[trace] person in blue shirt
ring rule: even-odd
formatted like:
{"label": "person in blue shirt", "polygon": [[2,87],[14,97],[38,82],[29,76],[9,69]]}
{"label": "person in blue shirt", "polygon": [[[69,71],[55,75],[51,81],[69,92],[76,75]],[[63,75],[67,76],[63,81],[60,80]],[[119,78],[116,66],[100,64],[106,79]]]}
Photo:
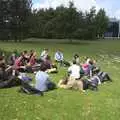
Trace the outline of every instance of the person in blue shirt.
{"label": "person in blue shirt", "polygon": [[45,72],[47,69],[45,65],[43,63],[40,67],[40,70],[36,73],[35,78],[36,82],[35,83],[35,87],[34,87],[27,83],[23,81],[21,82],[23,83],[21,89],[23,91],[29,94],[38,94],[43,95],[43,92],[57,88],[56,87],[55,83],[51,82],[53,81],[50,81],[49,75]]}
{"label": "person in blue shirt", "polygon": [[62,50],[57,50],[54,56],[55,61],[58,63],[60,63],[60,67],[63,63],[64,57],[62,52],[60,51]]}

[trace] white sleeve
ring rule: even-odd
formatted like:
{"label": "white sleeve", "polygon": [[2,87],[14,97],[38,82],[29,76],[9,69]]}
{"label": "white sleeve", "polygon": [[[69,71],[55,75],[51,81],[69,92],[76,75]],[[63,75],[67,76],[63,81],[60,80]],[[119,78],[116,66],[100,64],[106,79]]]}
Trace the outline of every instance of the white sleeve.
{"label": "white sleeve", "polygon": [[71,67],[69,67],[68,70],[69,73],[71,71]]}
{"label": "white sleeve", "polygon": [[40,56],[41,57],[45,56],[44,55],[44,51],[43,51]]}

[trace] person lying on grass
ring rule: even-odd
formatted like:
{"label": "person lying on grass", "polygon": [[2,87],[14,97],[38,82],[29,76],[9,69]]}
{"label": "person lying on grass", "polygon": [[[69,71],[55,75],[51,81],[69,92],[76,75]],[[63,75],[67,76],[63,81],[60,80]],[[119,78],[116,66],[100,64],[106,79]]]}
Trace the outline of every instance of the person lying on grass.
{"label": "person lying on grass", "polygon": [[25,92],[25,93],[32,94],[38,94],[42,95],[42,91],[43,92],[55,89],[56,87],[55,83],[54,83],[50,80],[49,75],[44,71],[46,71],[46,67],[43,65],[41,65],[40,70],[36,73],[35,78],[36,83],[35,81],[35,87],[34,87],[28,83],[23,81],[22,82],[21,90]]}
{"label": "person lying on grass", "polygon": [[103,83],[107,81],[113,82],[112,81],[112,80],[110,76],[109,76],[107,72],[105,72],[101,71],[99,67],[97,67],[93,69],[93,73],[95,77],[96,74],[99,78],[101,83]]}

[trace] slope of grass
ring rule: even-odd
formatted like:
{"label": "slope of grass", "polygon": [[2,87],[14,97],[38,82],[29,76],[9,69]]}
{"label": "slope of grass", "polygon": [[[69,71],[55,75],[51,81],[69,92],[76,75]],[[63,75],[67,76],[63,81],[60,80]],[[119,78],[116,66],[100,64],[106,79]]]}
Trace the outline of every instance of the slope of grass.
{"label": "slope of grass", "polygon": [[[35,41],[37,42],[32,42],[26,41],[28,42],[18,43],[9,43],[0,42],[0,48],[8,52],[10,52],[16,49],[20,52],[24,50],[36,49],[39,58],[40,52],[43,48],[49,48],[51,57],[54,57],[54,52],[59,48],[63,50],[65,58],[70,61],[72,58],[73,54],[77,52],[81,57],[81,58],[85,56],[91,56],[95,58],[103,70],[108,72],[114,81],[111,83],[102,84],[99,88],[99,92],[93,92],[89,90],[85,93],[81,93],[78,91],[74,91],[59,89],[45,93],[46,94],[42,97],[22,94],[17,92],[19,88],[20,87],[16,87],[8,89],[1,89],[0,92],[0,120],[89,120],[119,120],[120,112],[120,94],[119,90],[120,86],[120,66],[119,62],[120,48],[120,41],[93,41],[91,42],[87,41],[83,41],[71,44],[62,42],[61,43],[43,42]],[[60,68],[60,70],[58,74],[50,75],[51,79],[55,82],[57,83],[64,75],[66,70],[66,68]],[[32,75],[32,76],[34,80],[34,75]]]}

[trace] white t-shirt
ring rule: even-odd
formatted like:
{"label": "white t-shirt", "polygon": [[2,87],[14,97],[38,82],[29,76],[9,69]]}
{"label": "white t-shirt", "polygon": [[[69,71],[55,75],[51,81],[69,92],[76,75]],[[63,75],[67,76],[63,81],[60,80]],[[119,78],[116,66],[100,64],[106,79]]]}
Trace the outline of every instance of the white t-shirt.
{"label": "white t-shirt", "polygon": [[48,51],[47,53],[44,49],[44,52],[43,50],[40,56],[41,59],[44,60],[45,60],[48,55]]}
{"label": "white t-shirt", "polygon": [[68,72],[70,72],[70,77],[74,77],[75,79],[79,79],[80,77],[80,67],[81,66],[74,64],[68,68]]}

